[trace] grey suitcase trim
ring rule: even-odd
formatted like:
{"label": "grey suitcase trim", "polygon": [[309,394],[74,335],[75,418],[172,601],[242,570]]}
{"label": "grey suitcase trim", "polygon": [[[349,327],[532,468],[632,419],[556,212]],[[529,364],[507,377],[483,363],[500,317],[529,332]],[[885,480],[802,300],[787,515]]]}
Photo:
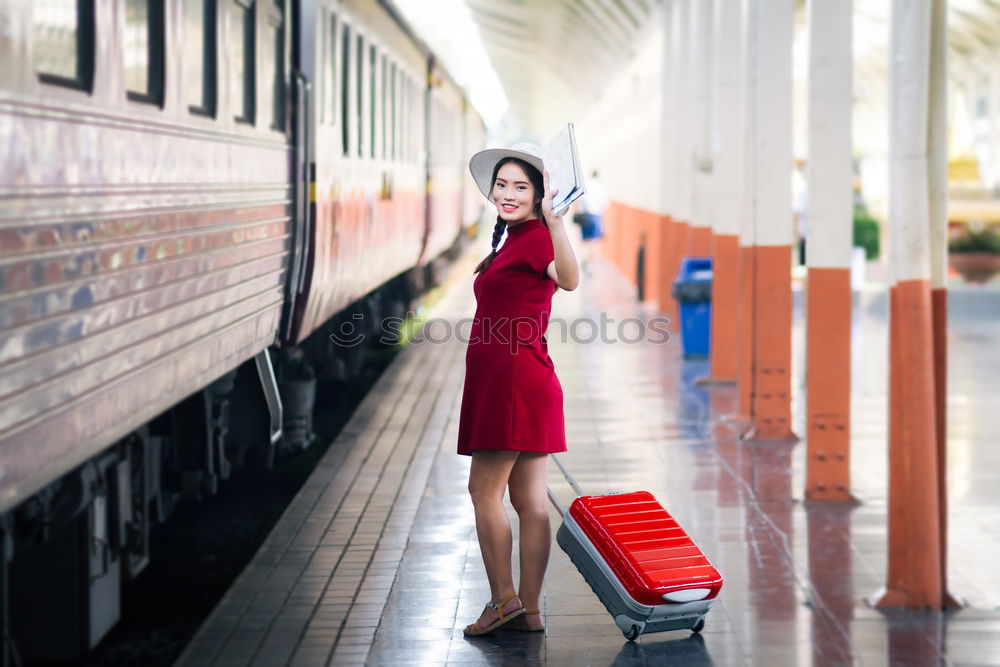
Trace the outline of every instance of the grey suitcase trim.
{"label": "grey suitcase trim", "polygon": [[691,629],[698,633],[704,625],[704,617],[718,598],[682,603],[669,603],[653,606],[643,604],[632,598],[596,548],[569,513],[564,512],[563,522],[557,532],[557,543],[567,554],[613,617],[616,624],[628,639],[634,639],[641,634],[678,629]]}

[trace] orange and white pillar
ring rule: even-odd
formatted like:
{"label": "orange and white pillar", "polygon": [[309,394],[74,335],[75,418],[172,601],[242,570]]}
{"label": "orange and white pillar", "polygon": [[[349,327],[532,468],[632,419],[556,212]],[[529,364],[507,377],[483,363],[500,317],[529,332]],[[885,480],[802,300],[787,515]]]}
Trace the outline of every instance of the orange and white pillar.
{"label": "orange and white pillar", "polygon": [[688,250],[692,215],[691,209],[693,181],[691,164],[693,115],[692,88],[693,74],[691,64],[694,57],[694,37],[690,31],[692,0],[675,0],[673,8],[672,36],[675,72],[674,88],[675,94],[676,121],[674,125],[672,153],[674,164],[674,194],[672,214],[675,221],[674,250],[675,269],[679,265],[680,257],[689,254]]}
{"label": "orange and white pillar", "polygon": [[852,300],[850,272],[853,206],[851,134],[852,102],[852,4],[836,0],[811,0],[808,5],[809,53],[809,148],[808,175],[809,193],[806,242],[807,263],[806,301],[807,341],[806,358],[807,458],[806,500],[813,502],[854,502],[850,492],[851,392],[851,338]]}
{"label": "orange and white pillar", "polygon": [[754,389],[753,366],[753,303],[755,267],[753,254],[755,241],[754,208],[754,164],[750,158],[754,143],[756,82],[752,64],[757,37],[756,24],[751,21],[751,8],[749,2],[741,2],[742,26],[742,97],[740,106],[743,116],[742,149],[741,153],[742,175],[740,194],[739,255],[739,300],[737,305],[738,355],[737,381],[739,398],[737,413],[729,420],[744,423],[741,434],[752,426]]}
{"label": "orange and white pillar", "polygon": [[890,51],[890,164],[889,229],[891,249],[889,423],[888,563],[885,591],[876,597],[877,606],[941,609],[946,601],[941,558],[946,537],[942,531],[940,487],[943,471],[939,470],[937,439],[937,404],[934,355],[935,344],[931,273],[931,166],[930,137],[933,125],[928,118],[931,100],[931,61],[942,57],[943,40],[932,40],[935,0],[894,0],[892,6],[892,47]]}
{"label": "orange and white pillar", "polygon": [[794,0],[767,0],[750,3],[750,72],[754,84],[751,93],[752,123],[748,129],[751,135],[749,156],[755,244],[750,259],[754,271],[751,303],[752,351],[752,426],[746,437],[756,440],[785,440],[796,439],[791,427],[791,345],[792,311],[791,271],[794,236],[791,222],[792,116],[792,42],[794,22]]}
{"label": "orange and white pillar", "polygon": [[929,215],[931,287],[932,291],[932,315],[935,398],[935,434],[940,546],[940,567],[944,607],[961,607],[961,602],[950,595],[947,583],[947,397],[947,275],[948,271],[947,158],[948,147],[947,108],[947,0],[932,0],[929,119],[928,140],[929,166]]}
{"label": "orange and white pillar", "polygon": [[690,176],[689,242],[685,255],[709,257],[712,251],[712,223],[714,198],[718,195],[713,186],[713,170],[711,144],[714,110],[712,102],[714,95],[713,56],[715,50],[713,42],[713,3],[702,0],[690,0],[688,8],[689,16],[689,86],[690,94],[688,98],[689,128],[689,151],[681,157],[686,161],[686,168]]}
{"label": "orange and white pillar", "polygon": [[660,255],[664,263],[663,277],[666,282],[661,292],[664,296],[659,309],[669,316],[671,330],[678,331],[678,305],[672,295],[672,284],[676,277],[679,257],[678,240],[680,227],[676,204],[678,198],[676,149],[678,116],[681,112],[681,98],[678,86],[679,65],[678,58],[678,41],[681,37],[677,26],[678,16],[678,3],[668,0],[662,7],[663,33],[661,111],[661,142],[660,147],[661,181],[660,185],[661,201],[660,209],[663,213],[662,224],[666,227],[660,237],[661,248]]}
{"label": "orange and white pillar", "polygon": [[743,16],[740,4],[725,0],[715,0],[713,32],[717,56],[715,71],[714,125],[717,144],[714,154],[714,189],[710,194],[714,199],[712,248],[713,268],[710,374],[708,382],[734,384],[738,375],[739,346],[738,307],[740,299],[740,252],[739,235],[742,210],[743,178],[743,105],[742,28]]}

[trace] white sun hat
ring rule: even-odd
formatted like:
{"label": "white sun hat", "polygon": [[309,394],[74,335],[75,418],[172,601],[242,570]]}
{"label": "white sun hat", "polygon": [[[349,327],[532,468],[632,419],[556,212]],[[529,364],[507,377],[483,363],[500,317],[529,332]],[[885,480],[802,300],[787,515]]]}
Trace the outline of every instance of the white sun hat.
{"label": "white sun hat", "polygon": [[507,148],[485,149],[473,155],[469,162],[470,171],[480,190],[487,199],[491,199],[493,171],[497,163],[508,156],[520,159],[537,168],[540,174],[544,171],[544,167],[541,148],[533,143],[522,142]]}

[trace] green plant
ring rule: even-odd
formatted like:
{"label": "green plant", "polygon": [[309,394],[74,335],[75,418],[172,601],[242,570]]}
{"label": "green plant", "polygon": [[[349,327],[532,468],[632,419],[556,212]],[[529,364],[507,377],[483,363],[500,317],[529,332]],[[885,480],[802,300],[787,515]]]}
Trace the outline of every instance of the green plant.
{"label": "green plant", "polygon": [[859,205],[854,207],[853,226],[853,245],[865,249],[866,259],[871,260],[878,259],[880,252],[880,238],[879,223],[870,214],[864,206]]}
{"label": "green plant", "polygon": [[990,227],[983,227],[982,229],[976,230],[969,229],[949,241],[949,253],[981,253],[1000,254],[1000,235]]}

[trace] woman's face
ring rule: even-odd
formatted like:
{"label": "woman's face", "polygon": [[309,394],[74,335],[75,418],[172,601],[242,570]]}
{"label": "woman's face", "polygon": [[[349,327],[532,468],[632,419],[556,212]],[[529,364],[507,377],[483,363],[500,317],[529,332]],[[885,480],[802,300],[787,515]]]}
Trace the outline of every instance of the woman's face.
{"label": "woman's face", "polygon": [[493,199],[501,218],[509,223],[523,221],[533,218],[535,214],[535,191],[527,175],[521,166],[512,162],[508,162],[499,169],[493,187]]}

